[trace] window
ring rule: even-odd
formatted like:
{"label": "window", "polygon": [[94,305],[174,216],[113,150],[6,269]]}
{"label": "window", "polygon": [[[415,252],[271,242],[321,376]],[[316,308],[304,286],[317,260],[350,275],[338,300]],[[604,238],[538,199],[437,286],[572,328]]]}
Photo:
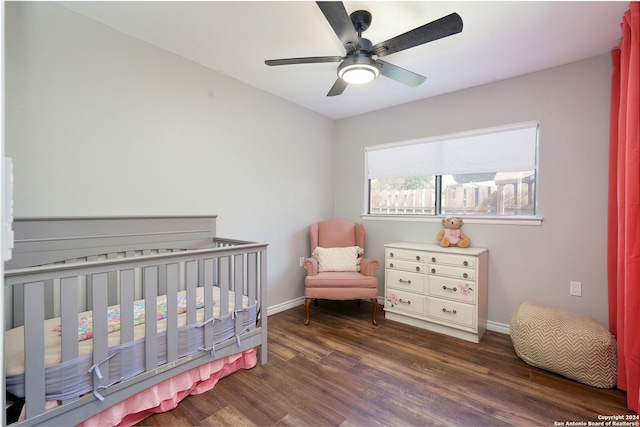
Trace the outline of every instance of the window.
{"label": "window", "polygon": [[538,124],[529,122],[514,125],[411,141],[367,147],[365,153],[368,190],[367,213],[374,215],[441,215],[519,217],[536,215]]}

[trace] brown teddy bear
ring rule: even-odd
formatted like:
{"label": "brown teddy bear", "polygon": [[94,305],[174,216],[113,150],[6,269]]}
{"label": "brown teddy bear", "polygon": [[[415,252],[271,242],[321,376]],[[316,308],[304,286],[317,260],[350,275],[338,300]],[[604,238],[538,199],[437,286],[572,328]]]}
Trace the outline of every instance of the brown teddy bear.
{"label": "brown teddy bear", "polygon": [[437,239],[440,243],[440,246],[445,247],[456,246],[462,248],[467,248],[470,244],[470,238],[460,229],[463,224],[463,220],[461,218],[453,217],[447,217],[442,219],[442,223],[445,229],[437,233]]}

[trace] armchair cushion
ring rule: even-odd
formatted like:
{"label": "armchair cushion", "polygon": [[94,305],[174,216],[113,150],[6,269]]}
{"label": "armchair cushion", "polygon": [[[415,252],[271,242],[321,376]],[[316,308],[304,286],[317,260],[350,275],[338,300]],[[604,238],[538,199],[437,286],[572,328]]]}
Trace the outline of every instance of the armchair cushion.
{"label": "armchair cushion", "polygon": [[360,257],[363,253],[363,249],[357,246],[341,247],[325,248],[318,246],[313,251],[312,256],[318,260],[318,272],[356,272],[360,271]]}
{"label": "armchair cushion", "polygon": [[[324,298],[333,299],[329,296],[333,289],[344,289],[355,288],[360,289],[356,292],[362,293],[361,289],[365,288],[371,289],[377,298],[377,278],[374,276],[366,276],[356,272],[324,272],[314,276],[308,276],[305,280],[306,289],[308,292],[310,288],[320,288],[328,293]],[[357,296],[356,298],[364,298],[369,296]]]}

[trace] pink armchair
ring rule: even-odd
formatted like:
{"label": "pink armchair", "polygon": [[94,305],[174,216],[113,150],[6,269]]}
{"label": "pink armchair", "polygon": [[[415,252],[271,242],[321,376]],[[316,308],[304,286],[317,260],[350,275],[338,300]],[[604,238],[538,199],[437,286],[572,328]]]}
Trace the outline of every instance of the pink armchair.
{"label": "pink armchair", "polygon": [[[365,245],[366,231],[364,225],[340,219],[333,219],[312,224],[309,230],[310,242],[312,257],[305,260],[303,265],[307,273],[305,280],[305,304],[306,318],[305,325],[310,324],[310,303],[315,299],[347,300],[367,298],[373,303],[372,323],[377,326],[378,297],[377,280],[375,272],[381,264],[377,260],[365,258],[363,252]],[[349,260],[344,261],[347,267],[340,262],[331,262],[332,256],[336,253],[334,248],[343,248],[337,250],[344,259],[348,259],[345,254],[351,256],[356,264],[355,269],[350,267]],[[359,260],[359,271],[352,271],[356,269]],[[363,248],[361,251],[354,247]]]}

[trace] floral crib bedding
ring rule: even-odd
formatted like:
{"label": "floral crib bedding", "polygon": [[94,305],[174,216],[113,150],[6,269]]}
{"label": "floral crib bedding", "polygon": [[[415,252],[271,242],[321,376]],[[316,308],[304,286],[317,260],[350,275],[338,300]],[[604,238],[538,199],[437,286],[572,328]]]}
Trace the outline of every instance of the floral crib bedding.
{"label": "floral crib bedding", "polygon": [[[62,358],[60,318],[44,320],[45,339],[46,395],[48,400],[64,400],[92,391],[92,368],[104,362],[92,363],[93,341],[93,315],[91,311],[78,314],[78,357],[70,362],[61,363]],[[196,323],[187,324],[186,301],[186,292],[182,291],[177,294],[178,310],[178,331],[182,337],[179,351],[180,357],[203,350],[204,337],[202,325],[211,322],[213,326],[214,342],[219,343],[255,326],[257,311],[257,304],[249,304],[248,297],[242,295],[242,308],[235,309],[235,292],[228,291],[228,313],[220,314],[220,288],[213,286],[214,319],[204,319],[204,288],[198,287],[196,293]],[[144,353],[145,319],[145,300],[134,301],[134,338],[132,342],[120,343],[120,305],[108,307],[108,343],[110,364],[116,365],[116,369],[111,369],[110,375],[117,381],[132,376],[144,370],[143,362],[139,355]],[[7,390],[18,396],[23,396],[24,378],[24,327],[20,326],[5,332],[6,348],[6,374]],[[159,337],[163,337],[167,329],[167,299],[165,295],[158,297],[155,315],[157,320],[157,332]],[[158,346],[159,363],[164,359],[167,351],[165,342],[159,338]],[[242,331],[235,331],[236,316],[241,316]]]}

